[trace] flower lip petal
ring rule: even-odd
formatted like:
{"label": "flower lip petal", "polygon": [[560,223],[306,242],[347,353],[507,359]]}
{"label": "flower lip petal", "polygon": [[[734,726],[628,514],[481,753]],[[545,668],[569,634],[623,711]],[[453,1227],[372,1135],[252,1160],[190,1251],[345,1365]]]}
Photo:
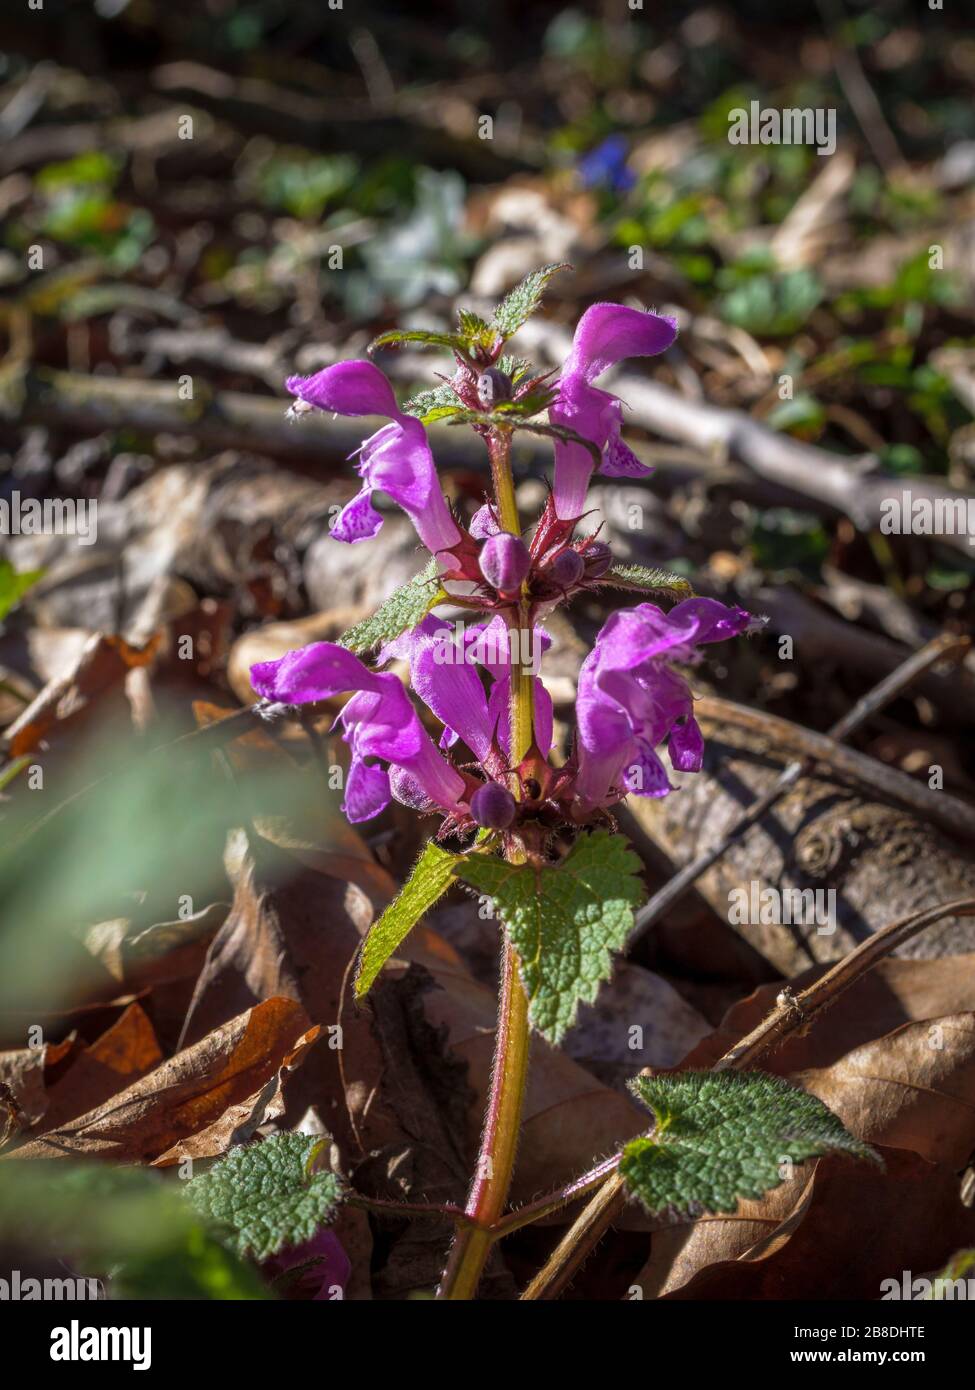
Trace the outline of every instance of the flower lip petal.
{"label": "flower lip petal", "polygon": [[348,416],[378,415],[396,419],[401,415],[391,385],[380,369],[373,363],[362,360],[352,360],[334,364],[309,377],[292,376],[286,382],[286,389],[301,400],[320,409]]}
{"label": "flower lip petal", "polygon": [[589,385],[610,367],[629,357],[657,355],[670,347],[676,338],[678,329],[677,318],[605,302],[593,305],[584,313],[576,328],[572,349],[562,372],[562,380],[579,374]]}

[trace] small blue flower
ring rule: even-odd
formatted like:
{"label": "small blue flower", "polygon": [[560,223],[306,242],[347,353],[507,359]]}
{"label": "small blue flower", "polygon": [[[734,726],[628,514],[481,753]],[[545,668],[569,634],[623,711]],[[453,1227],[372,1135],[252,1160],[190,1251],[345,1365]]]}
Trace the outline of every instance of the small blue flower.
{"label": "small blue flower", "polygon": [[627,143],[623,135],[610,135],[577,161],[577,172],[584,186],[588,188],[600,187],[610,189],[620,195],[631,189],[636,181],[635,176],[627,165]]}

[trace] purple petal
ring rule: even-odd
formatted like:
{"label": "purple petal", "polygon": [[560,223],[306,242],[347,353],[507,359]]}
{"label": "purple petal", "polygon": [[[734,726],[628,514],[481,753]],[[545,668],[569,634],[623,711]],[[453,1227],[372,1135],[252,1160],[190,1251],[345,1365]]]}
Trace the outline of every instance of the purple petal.
{"label": "purple petal", "polygon": [[704,741],[702,731],[693,716],[687,716],[683,723],[675,723],[668,741],[668,749],[672,765],[676,771],[697,772],[702,768],[704,749]]}
{"label": "purple petal", "polygon": [[577,373],[590,384],[607,369],[626,358],[659,354],[671,346],[677,335],[677,319],[610,303],[599,303],[590,307],[582,316],[575,331],[572,349],[563,369],[562,380]]}
{"label": "purple petal", "polygon": [[299,1245],[287,1248],[263,1262],[263,1268],[273,1279],[301,1266],[309,1265],[287,1288],[287,1295],[310,1294],[313,1301],[332,1301],[345,1290],[351,1271],[351,1263],[335,1232],[326,1228],[318,1231],[315,1236]]}
{"label": "purple petal", "polygon": [[468,529],[471,536],[477,539],[487,539],[500,533],[501,529],[496,518],[493,506],[490,503],[486,503],[477,510],[472,518]]}
{"label": "purple petal", "polygon": [[623,784],[628,792],[634,795],[655,798],[661,797],[674,789],[668,778],[664,765],[651,748],[638,744],[634,755],[629,761],[624,771]]}
{"label": "purple petal", "polygon": [[383,518],[372,505],[371,500],[372,493],[368,487],[358,493],[343,509],[329,530],[332,538],[346,543],[353,544],[373,538],[379,531],[383,523]]}
{"label": "purple petal", "polygon": [[341,808],[349,821],[354,824],[368,820],[381,813],[389,803],[391,796],[389,773],[377,765],[353,758],[346,783],[345,796]]}
{"label": "purple petal", "polygon": [[599,471],[602,475],[614,477],[644,477],[653,472],[652,467],[643,463],[623,442],[619,435],[610,438],[605,447],[602,461]]}
{"label": "purple petal", "polygon": [[256,693],[264,698],[290,704],[314,703],[351,690],[377,690],[383,677],[369,671],[354,654],[334,643],[320,642],[287,653],[278,660],[254,664],[250,670],[251,683]]}
{"label": "purple petal", "polygon": [[379,368],[369,361],[354,360],[337,363],[307,378],[295,376],[287,380],[286,389],[301,400],[320,409],[348,416],[380,415],[394,418],[401,415],[391,385]]}
{"label": "purple petal", "polygon": [[450,513],[440,487],[432,452],[424,429],[419,420],[404,416],[381,429],[365,441],[361,449],[359,471],[368,488],[384,490],[411,518],[423,543],[433,553],[453,547],[460,539],[460,532]]}
{"label": "purple petal", "polygon": [[429,627],[414,647],[411,663],[411,680],[414,690],[444,725],[463,739],[479,759],[487,754],[491,740],[491,728],[488,717],[487,699],[480,676],[468,659],[469,651],[463,642],[455,642],[451,626],[444,622],[432,633]]}

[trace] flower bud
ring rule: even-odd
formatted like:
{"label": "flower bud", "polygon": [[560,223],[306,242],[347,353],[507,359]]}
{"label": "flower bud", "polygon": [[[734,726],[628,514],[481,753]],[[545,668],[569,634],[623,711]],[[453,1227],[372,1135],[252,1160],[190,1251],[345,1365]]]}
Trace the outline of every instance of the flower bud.
{"label": "flower bud", "polygon": [[487,368],[477,379],[477,394],[479,402],[484,409],[489,410],[494,404],[511,399],[513,389],[511,380],[506,374],[496,367]]}
{"label": "flower bud", "polygon": [[559,553],[544,568],[545,577],[556,589],[567,590],[579,581],[584,571],[584,561],[576,550],[568,548]]}
{"label": "flower bud", "polygon": [[470,811],[475,822],[483,828],[500,830],[508,827],[514,819],[517,809],[515,799],[503,786],[495,782],[487,782],[474,793],[470,801]]}
{"label": "flower bud", "polygon": [[510,592],[518,589],[531,568],[531,557],[527,547],[520,538],[506,532],[500,532],[486,540],[480,552],[479,561],[481,572],[487,582],[499,592]]}
{"label": "flower bud", "polygon": [[609,545],[598,541],[591,544],[584,553],[583,558],[587,577],[596,579],[603,576],[611,566],[613,559],[613,554]]}

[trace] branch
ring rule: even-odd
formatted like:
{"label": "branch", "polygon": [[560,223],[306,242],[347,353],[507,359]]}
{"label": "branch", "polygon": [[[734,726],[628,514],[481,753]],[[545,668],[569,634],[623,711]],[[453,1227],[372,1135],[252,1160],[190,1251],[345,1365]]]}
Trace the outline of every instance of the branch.
{"label": "branch", "polygon": [[[812,770],[815,760],[807,756],[788,765],[773,785],[733,823],[715,845],[706,850],[669,879],[638,914],[627,944],[628,950],[661,918],[726,851],[733,842],[763,817],[800,778]],[[940,635],[904,661],[889,675],[856,703],[848,713],[830,728],[827,737],[838,742],[846,739],[894,699],[922,673],[950,655],[957,657],[970,650],[970,638]]]}

